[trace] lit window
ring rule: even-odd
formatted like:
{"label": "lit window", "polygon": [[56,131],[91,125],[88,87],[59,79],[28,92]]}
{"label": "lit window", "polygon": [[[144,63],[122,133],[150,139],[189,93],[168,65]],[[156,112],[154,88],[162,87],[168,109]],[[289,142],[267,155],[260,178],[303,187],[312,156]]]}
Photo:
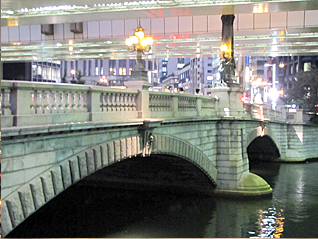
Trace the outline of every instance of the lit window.
{"label": "lit window", "polygon": [[131,75],[132,69],[133,68],[129,68],[129,75]]}
{"label": "lit window", "polygon": [[311,66],[311,62],[308,62],[304,63],[304,71],[310,71]]}
{"label": "lit window", "polygon": [[39,66],[37,68],[37,74],[40,75],[42,74],[42,68],[43,67]]}
{"label": "lit window", "polygon": [[119,75],[126,75],[126,68],[122,67],[120,67],[119,70]]}
{"label": "lit window", "polygon": [[99,75],[99,67],[95,67],[95,75]]}
{"label": "lit window", "polygon": [[110,68],[110,75],[116,75],[116,68]]}

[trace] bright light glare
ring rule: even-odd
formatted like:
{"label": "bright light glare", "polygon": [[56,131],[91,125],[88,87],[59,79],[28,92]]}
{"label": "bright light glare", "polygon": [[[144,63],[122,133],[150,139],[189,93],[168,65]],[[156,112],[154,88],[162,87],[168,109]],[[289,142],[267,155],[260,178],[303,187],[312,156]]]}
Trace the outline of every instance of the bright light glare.
{"label": "bright light glare", "polygon": [[146,40],[147,38],[147,43],[148,45],[152,45],[154,41],[152,37],[147,37]]}
{"label": "bright light glare", "polygon": [[126,45],[128,46],[132,46],[133,42],[132,44],[132,39],[131,38],[127,38],[125,42]]}
{"label": "bright light glare", "polygon": [[141,46],[146,47],[148,44],[147,40],[148,39],[144,38],[140,41]]}
{"label": "bright light glare", "polygon": [[223,51],[227,51],[228,50],[228,46],[226,44],[222,44],[220,47],[220,50]]}
{"label": "bright light glare", "polygon": [[273,101],[277,101],[277,100],[279,96],[279,92],[276,90],[278,89],[272,88],[270,89],[269,90],[269,98]]}
{"label": "bright light glare", "polygon": [[137,31],[136,33],[135,31],[135,36],[137,36],[140,40],[144,38],[144,32],[142,31]]}
{"label": "bright light glare", "polygon": [[131,37],[132,43],[133,44],[137,44],[138,42],[138,37],[134,36]]}

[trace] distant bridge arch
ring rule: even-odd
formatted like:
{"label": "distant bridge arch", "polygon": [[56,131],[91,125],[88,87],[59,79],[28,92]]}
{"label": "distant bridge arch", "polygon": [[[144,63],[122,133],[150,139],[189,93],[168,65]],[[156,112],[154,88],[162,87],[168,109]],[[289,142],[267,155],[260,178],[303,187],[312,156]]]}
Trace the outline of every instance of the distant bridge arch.
{"label": "distant bridge arch", "polygon": [[246,140],[247,144],[247,151],[249,159],[250,160],[257,160],[258,155],[263,156],[263,158],[259,158],[259,160],[265,160],[276,161],[280,158],[280,154],[281,150],[280,144],[275,134],[269,127],[262,125],[255,128],[248,134]]}
{"label": "distant bridge arch", "polygon": [[147,148],[147,143],[143,137],[135,136],[109,141],[84,150],[65,159],[45,171],[12,193],[4,200],[3,207],[3,213],[6,220],[2,220],[5,236],[32,214],[52,199],[77,182],[101,169],[120,161],[139,155],[164,154],[177,156],[191,162],[208,176],[214,185],[216,185],[217,177],[217,169],[210,159],[198,149],[192,145],[184,141],[177,138],[164,135],[154,135],[152,146]]}

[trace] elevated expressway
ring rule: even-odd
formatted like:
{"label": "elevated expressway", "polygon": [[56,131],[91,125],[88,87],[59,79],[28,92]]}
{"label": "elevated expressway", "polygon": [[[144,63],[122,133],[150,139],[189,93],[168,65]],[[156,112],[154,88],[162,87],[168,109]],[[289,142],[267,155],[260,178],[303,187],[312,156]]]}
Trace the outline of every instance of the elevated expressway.
{"label": "elevated expressway", "polygon": [[[21,1],[3,0],[1,16],[1,39],[2,61],[41,61],[113,58],[135,58],[135,53],[128,52],[123,40],[133,33],[133,29],[138,25],[138,19],[146,30],[145,32],[154,36],[155,44],[149,57],[208,56],[219,54],[219,47],[221,40],[221,31],[222,27],[220,18],[222,14],[235,14],[234,29],[234,51],[237,56],[318,55],[318,2],[314,0],[308,1],[250,1],[244,0],[222,1],[194,0],[154,1],[126,1],[118,0],[98,2],[79,0],[73,0],[63,1],[63,6],[59,0],[47,0],[36,2],[29,0]],[[47,35],[41,34],[41,24],[54,24],[54,35]],[[83,22],[83,33],[74,33],[70,31],[70,23]],[[71,56],[68,50],[70,39],[73,39],[74,52]]]}

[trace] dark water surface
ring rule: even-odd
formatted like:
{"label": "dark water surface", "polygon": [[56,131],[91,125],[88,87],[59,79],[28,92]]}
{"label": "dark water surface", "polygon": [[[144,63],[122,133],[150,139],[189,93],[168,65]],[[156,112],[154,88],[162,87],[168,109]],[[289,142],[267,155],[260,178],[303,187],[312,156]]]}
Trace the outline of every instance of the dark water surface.
{"label": "dark water surface", "polygon": [[26,237],[77,237],[81,238],[88,237],[121,237],[130,238],[180,237],[245,238],[253,237],[312,238],[318,237],[318,161],[299,164],[258,163],[252,167],[251,171],[263,177],[273,187],[273,196],[266,198],[243,199],[239,198],[225,198],[196,194],[181,193],[176,190],[172,191],[143,191],[96,188],[84,186],[76,186],[69,189],[38,212],[33,215],[8,236],[19,238]]}

